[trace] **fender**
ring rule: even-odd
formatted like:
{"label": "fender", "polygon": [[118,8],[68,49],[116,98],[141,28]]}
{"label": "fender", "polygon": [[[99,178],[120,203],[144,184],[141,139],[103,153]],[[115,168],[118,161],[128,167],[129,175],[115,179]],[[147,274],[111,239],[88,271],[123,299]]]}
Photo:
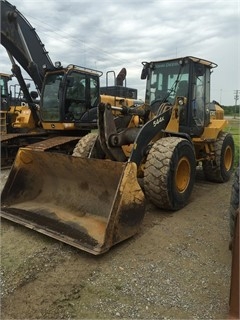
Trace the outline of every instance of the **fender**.
{"label": "fender", "polygon": [[171,116],[172,110],[172,108],[169,108],[169,109],[155,117],[151,120],[146,123],[140,131],[136,138],[131,154],[128,161],[130,162],[134,162],[138,165],[139,165],[142,159],[147,146],[152,139],[160,132],[164,131],[165,127],[166,128]]}

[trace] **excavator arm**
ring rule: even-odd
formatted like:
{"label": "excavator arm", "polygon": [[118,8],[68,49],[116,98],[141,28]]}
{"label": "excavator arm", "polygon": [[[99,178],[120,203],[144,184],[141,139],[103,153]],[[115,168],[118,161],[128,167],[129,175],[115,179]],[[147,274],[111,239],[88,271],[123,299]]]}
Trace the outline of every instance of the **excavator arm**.
{"label": "excavator arm", "polygon": [[38,90],[41,92],[44,75],[44,70],[43,66],[49,70],[54,70],[55,68],[43,44],[40,39],[35,30],[22,14],[11,4],[7,1],[1,0],[1,43],[5,48],[9,54],[15,58],[22,67],[29,75],[33,80]]}

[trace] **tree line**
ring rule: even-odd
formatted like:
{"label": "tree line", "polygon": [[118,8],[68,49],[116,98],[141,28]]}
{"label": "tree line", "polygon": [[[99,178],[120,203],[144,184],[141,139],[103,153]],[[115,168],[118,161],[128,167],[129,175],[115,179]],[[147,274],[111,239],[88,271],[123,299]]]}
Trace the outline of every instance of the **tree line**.
{"label": "tree line", "polygon": [[225,106],[221,105],[221,106],[224,110],[224,114],[226,115],[235,116],[233,115],[237,116],[240,116],[240,106],[238,105]]}

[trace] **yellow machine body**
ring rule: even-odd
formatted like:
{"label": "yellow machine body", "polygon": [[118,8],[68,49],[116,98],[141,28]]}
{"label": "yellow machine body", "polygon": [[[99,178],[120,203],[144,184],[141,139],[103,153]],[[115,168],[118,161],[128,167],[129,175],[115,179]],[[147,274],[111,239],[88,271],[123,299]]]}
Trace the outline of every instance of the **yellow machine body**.
{"label": "yellow machine body", "polygon": [[36,127],[35,122],[33,118],[32,112],[30,108],[29,108],[27,104],[22,104],[24,105],[16,106],[11,106],[9,112],[8,110],[8,115],[12,116],[11,117],[11,126],[14,128],[24,128],[33,129]]}

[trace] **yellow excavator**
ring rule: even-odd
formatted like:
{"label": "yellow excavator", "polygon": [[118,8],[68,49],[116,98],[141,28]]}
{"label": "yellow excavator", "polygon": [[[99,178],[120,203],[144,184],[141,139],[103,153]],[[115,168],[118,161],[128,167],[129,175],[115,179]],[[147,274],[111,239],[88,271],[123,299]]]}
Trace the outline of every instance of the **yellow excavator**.
{"label": "yellow excavator", "polygon": [[[126,107],[117,107],[100,102],[98,106],[98,129],[96,133],[89,133],[79,140],[74,149],[73,155],[60,154],[55,152],[45,152],[33,146],[20,148],[2,193],[2,203],[1,216],[76,247],[96,255],[106,252],[114,245],[136,234],[144,217],[146,199],[159,208],[172,211],[181,209],[188,203],[194,186],[196,166],[200,164],[207,180],[221,183],[227,181],[232,175],[234,156],[234,142],[230,133],[223,132],[227,124],[222,110],[218,104],[210,101],[210,76],[212,69],[216,67],[215,63],[199,58],[188,56],[179,58],[161,61],[143,62],[141,78],[146,80],[146,92],[145,103],[140,106]],[[113,110],[119,113],[114,115]]]}
{"label": "yellow excavator", "polygon": [[[109,71],[106,76],[106,86],[100,88],[100,78],[103,72],[71,64],[66,67],[62,66],[60,62],[53,64],[44,46],[35,30],[22,14],[11,4],[7,1],[1,0],[1,43],[6,49],[12,65],[12,72],[16,77],[22,90],[24,98],[24,104],[11,106],[1,115],[8,116],[7,127],[1,134],[1,166],[6,166],[12,163],[19,147],[34,143],[36,143],[35,147],[45,150],[71,154],[74,147],[79,138],[97,127],[97,106],[99,102],[107,102],[117,106],[131,106],[140,103],[137,99],[137,90],[126,87],[126,71],[124,67],[116,77],[114,71]],[[30,94],[22,75],[21,70],[16,61],[29,75],[35,84],[40,100],[38,104]],[[112,72],[114,76],[113,86],[108,85],[108,76]]]}
{"label": "yellow excavator", "polygon": [[9,167],[12,163],[19,147],[29,145],[27,144],[33,143],[46,138],[46,133],[42,128],[40,124],[38,112],[38,94],[36,91],[28,92],[28,86],[22,77],[21,86],[17,83],[11,85],[11,81],[14,75],[0,73],[1,95],[0,106],[1,128],[1,168]]}

